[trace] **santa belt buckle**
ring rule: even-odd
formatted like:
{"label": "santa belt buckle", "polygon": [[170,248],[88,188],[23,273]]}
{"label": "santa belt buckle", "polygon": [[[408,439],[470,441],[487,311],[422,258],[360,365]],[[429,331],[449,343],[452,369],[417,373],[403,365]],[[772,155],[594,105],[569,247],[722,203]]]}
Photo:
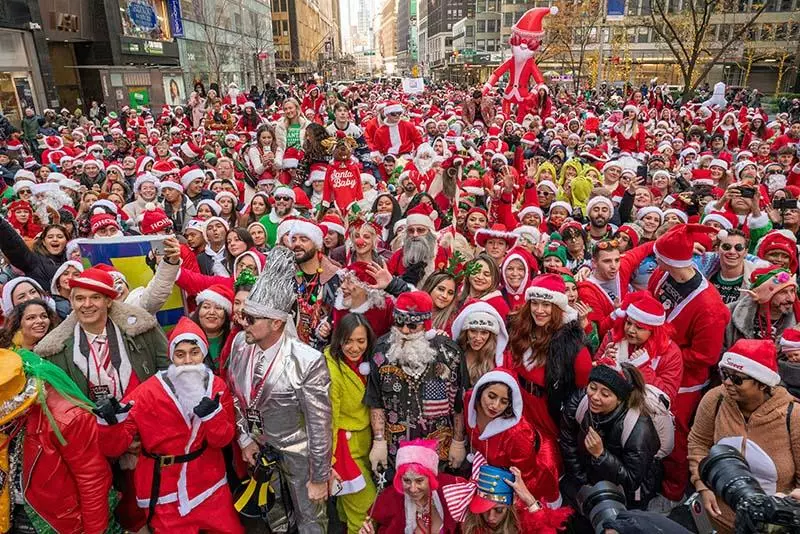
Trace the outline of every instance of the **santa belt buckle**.
{"label": "santa belt buckle", "polygon": [[172,465],[175,463],[175,458],[174,454],[169,456],[160,456],[159,459],[159,463],[161,467],[164,467]]}

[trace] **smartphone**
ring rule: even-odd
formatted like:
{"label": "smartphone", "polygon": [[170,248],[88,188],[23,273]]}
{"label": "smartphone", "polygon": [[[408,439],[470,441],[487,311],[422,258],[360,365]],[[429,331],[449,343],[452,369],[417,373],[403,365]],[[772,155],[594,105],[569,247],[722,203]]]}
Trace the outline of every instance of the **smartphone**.
{"label": "smartphone", "polygon": [[158,255],[163,256],[165,252],[165,244],[163,239],[160,239],[151,241],[151,250],[154,254]]}
{"label": "smartphone", "polygon": [[331,484],[330,492],[331,496],[337,496],[343,489],[343,484],[338,479],[334,479]]}
{"label": "smartphone", "polygon": [[717,532],[712,525],[702,502],[699,492],[696,492],[687,499],[686,503],[691,513],[696,529],[699,534],[713,534]]}

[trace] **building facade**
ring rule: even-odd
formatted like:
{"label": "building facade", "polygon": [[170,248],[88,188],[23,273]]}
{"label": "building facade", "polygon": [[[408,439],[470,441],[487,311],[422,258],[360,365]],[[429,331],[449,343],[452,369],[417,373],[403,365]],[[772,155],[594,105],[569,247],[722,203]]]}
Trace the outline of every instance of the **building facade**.
{"label": "building facade", "polygon": [[376,33],[376,37],[382,68],[382,72],[387,75],[394,75],[397,71],[398,42],[397,33],[398,4],[399,0],[386,0],[383,5],[380,15],[380,31]]}
{"label": "building facade", "polygon": [[337,76],[337,59],[342,57],[340,26],[339,0],[273,0],[272,5],[273,26],[275,38],[275,50],[276,68],[278,77],[286,81],[303,81],[316,74],[323,76]]}
{"label": "building facade", "polygon": [[420,0],[428,4],[427,58],[427,63],[431,77],[437,80],[442,79],[450,79],[454,73],[450,72],[453,47],[453,26],[467,15],[467,3],[472,4],[475,0]]}

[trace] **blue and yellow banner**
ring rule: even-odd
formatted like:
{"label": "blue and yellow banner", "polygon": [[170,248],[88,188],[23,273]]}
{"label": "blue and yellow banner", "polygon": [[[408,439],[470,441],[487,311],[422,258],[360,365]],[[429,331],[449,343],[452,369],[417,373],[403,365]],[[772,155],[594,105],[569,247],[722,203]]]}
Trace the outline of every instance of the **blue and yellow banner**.
{"label": "blue and yellow banner", "polygon": [[[77,239],[84,267],[90,267],[102,263],[113,266],[126,277],[130,290],[146,286],[154,276],[154,272],[147,263],[146,259],[153,249],[153,242],[157,245],[168,236],[122,236],[124,237],[101,239]],[[186,314],[183,296],[179,288],[174,286],[171,294],[162,308],[156,315],[157,320],[165,331],[169,331]]]}

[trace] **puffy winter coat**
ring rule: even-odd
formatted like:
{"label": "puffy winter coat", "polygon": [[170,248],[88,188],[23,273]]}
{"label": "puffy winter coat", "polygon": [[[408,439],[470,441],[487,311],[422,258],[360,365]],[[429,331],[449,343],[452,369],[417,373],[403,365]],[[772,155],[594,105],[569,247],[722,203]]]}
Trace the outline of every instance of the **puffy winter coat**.
{"label": "puffy winter coat", "polygon": [[[38,403],[34,403],[27,413],[23,455],[23,490],[26,502],[58,533],[100,534],[106,530],[109,519],[108,497],[111,486],[111,472],[107,460],[100,452],[96,419],[93,414],[69,402],[47,385],[46,392],[46,404],[66,443],[61,445],[46,415]],[[54,507],[55,497],[58,504]]]}
{"label": "puffy winter coat", "polygon": [[[581,400],[587,395],[584,389],[574,393],[565,406],[562,416],[560,439],[565,478],[569,479],[562,489],[568,499],[574,501],[575,495],[569,495],[570,488],[576,489],[585,484],[591,485],[604,480],[623,486],[629,508],[641,507],[646,504],[655,493],[657,482],[646,475],[651,473],[655,455],[659,450],[660,442],[657,432],[649,416],[641,415],[624,444],[622,442],[623,423],[628,409],[623,403],[611,413],[604,415],[591,415],[588,409],[580,422],[576,420],[576,413]],[[586,450],[585,440],[590,424],[602,438],[604,451],[597,459]],[[636,499],[639,488],[641,492]]]}

